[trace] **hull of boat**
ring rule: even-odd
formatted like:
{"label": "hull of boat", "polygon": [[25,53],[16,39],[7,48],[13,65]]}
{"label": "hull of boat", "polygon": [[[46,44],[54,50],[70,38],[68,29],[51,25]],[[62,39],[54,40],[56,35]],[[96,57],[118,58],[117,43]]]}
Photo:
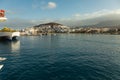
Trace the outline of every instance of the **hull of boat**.
{"label": "hull of boat", "polygon": [[6,39],[10,40],[17,39],[15,38],[20,36],[20,32],[0,32],[0,40],[2,40]]}

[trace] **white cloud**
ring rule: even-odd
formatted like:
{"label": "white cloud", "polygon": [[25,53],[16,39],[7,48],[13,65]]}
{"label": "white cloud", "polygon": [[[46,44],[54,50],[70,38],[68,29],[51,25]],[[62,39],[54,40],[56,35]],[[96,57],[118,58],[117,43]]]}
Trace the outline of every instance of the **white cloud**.
{"label": "white cloud", "polygon": [[112,10],[108,10],[102,9],[104,10],[97,11],[90,13],[80,14],[82,13],[77,13],[68,18],[62,18],[57,21],[65,24],[68,25],[72,26],[70,25],[89,25],[96,24],[102,21],[106,21],[109,20],[107,21],[112,20],[120,20],[120,9]]}
{"label": "white cloud", "polygon": [[56,8],[56,6],[57,6],[55,2],[48,2],[48,8],[51,9]]}
{"label": "white cloud", "polygon": [[73,16],[77,17],[80,17],[82,15],[78,13]]}
{"label": "white cloud", "polygon": [[57,6],[58,5],[54,2],[48,2],[47,4],[45,3],[41,5],[41,9],[45,10],[46,9],[55,9]]}
{"label": "white cloud", "polygon": [[58,5],[54,2],[48,2],[42,1],[39,3],[35,1],[34,1],[32,5],[32,8],[35,9],[41,8],[42,10],[51,9],[55,9],[57,6]]}
{"label": "white cloud", "polygon": [[90,13],[80,14],[81,13],[73,14],[75,15],[71,18],[74,19],[72,18],[82,20],[95,18],[103,16],[111,15],[112,14],[116,14],[114,15],[119,14],[120,14],[120,9],[114,10],[106,10],[104,9],[102,10]]}
{"label": "white cloud", "polygon": [[[22,28],[26,27],[30,27],[36,25],[49,22],[56,22],[66,25],[71,25],[69,26],[74,25],[84,25],[95,24],[101,21],[108,20],[115,20],[120,19],[120,9],[112,10],[107,10],[103,9],[105,10],[96,11],[91,13],[80,14],[82,13],[77,13],[73,15],[70,15],[72,16],[67,18],[63,17],[60,19],[54,20],[56,19],[52,19],[46,18],[48,19],[33,20],[16,19],[9,19],[5,22],[0,24],[0,26],[5,26],[3,25],[7,26],[11,26],[15,28],[17,28],[17,26]],[[11,11],[7,11],[7,13],[14,13]]]}

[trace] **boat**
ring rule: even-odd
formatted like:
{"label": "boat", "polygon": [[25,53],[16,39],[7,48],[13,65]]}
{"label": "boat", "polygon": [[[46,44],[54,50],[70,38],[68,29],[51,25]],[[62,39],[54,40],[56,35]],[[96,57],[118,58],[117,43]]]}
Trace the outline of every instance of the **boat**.
{"label": "boat", "polygon": [[[20,32],[17,31],[6,27],[4,27],[4,28],[0,30],[0,40],[5,40],[6,39],[10,40],[17,39],[15,38],[20,36]],[[0,10],[0,22],[6,21],[7,19],[5,16],[5,10]]]}
{"label": "boat", "polygon": [[3,65],[0,65],[0,71],[2,69]]}
{"label": "boat", "polygon": [[8,40],[12,40],[15,39],[17,39],[15,38],[20,36],[20,32],[0,32],[0,40],[6,40],[4,39]]}
{"label": "boat", "polygon": [[0,30],[0,40],[5,40],[6,39],[11,40],[15,39],[17,39],[15,38],[20,36],[20,32],[10,28],[4,27],[4,28]]}
{"label": "boat", "polygon": [[[3,61],[7,59],[3,57],[0,57],[0,61]],[[0,71],[2,69],[3,65],[0,65]]]}
{"label": "boat", "polygon": [[0,57],[0,61],[2,61],[6,60],[6,58]]}

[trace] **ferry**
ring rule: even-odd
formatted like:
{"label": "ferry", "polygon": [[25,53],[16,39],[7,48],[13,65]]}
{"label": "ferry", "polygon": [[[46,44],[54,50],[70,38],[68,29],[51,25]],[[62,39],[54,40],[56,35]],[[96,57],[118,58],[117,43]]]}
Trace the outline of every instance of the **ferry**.
{"label": "ferry", "polygon": [[20,36],[20,32],[0,32],[0,40],[6,40],[4,39],[8,40],[12,40],[17,39],[15,38]]}
{"label": "ferry", "polygon": [[[19,37],[20,36],[20,32],[17,31],[9,28],[4,27],[6,28],[4,28],[1,30],[0,31],[0,40],[5,39],[12,40],[17,38],[15,37]],[[0,22],[3,22],[7,20],[7,18],[5,16],[5,10],[0,10]]]}

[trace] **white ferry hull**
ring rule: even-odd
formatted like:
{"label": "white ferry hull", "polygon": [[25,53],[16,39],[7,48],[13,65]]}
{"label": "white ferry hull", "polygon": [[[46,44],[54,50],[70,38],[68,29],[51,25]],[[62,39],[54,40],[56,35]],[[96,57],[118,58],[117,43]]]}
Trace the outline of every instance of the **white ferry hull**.
{"label": "white ferry hull", "polygon": [[15,39],[15,38],[20,36],[20,32],[0,32],[0,39],[9,39],[10,40]]}

